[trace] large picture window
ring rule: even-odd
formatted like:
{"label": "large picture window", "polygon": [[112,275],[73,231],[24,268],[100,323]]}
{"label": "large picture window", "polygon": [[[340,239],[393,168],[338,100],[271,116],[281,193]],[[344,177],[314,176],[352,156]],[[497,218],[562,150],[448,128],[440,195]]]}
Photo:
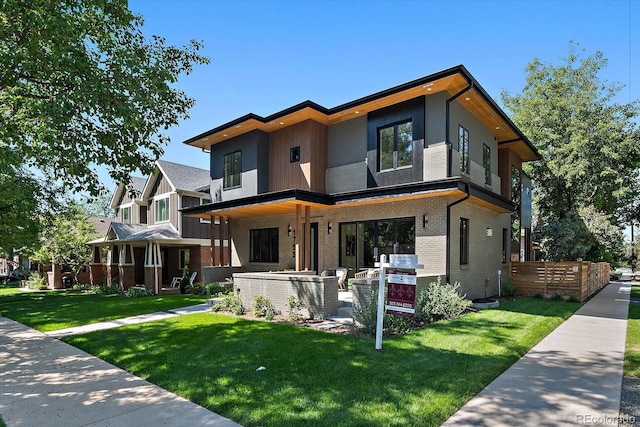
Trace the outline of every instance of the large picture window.
{"label": "large picture window", "polygon": [[469,145],[469,131],[461,125],[459,125],[459,134],[458,149],[460,157],[460,168],[461,172],[468,174],[470,173]]}
{"label": "large picture window", "polygon": [[275,263],[279,262],[279,232],[278,228],[269,228],[265,229],[254,229],[250,230],[250,260],[253,262],[264,262]]}
{"label": "large picture window", "polygon": [[373,267],[382,254],[415,254],[415,217],[407,218],[345,223],[340,223],[340,265],[349,268],[358,269]]}
{"label": "large picture window", "polygon": [[379,171],[396,169],[404,167],[412,166],[413,154],[413,130],[411,121],[406,121],[383,127],[378,129],[378,165]]}
{"label": "large picture window", "polygon": [[169,198],[167,197],[165,198],[159,199],[155,201],[155,222],[163,222],[169,220]]}
{"label": "large picture window", "polygon": [[228,189],[242,186],[241,185],[241,151],[235,151],[237,152],[230,153],[224,156],[223,163],[223,188]]}
{"label": "large picture window", "polygon": [[469,219],[465,218],[460,218],[460,265],[465,265],[469,264]]}

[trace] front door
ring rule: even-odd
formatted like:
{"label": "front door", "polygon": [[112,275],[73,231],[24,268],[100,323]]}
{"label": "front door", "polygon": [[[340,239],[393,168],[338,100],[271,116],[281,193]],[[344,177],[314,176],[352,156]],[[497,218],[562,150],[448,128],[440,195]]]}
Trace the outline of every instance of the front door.
{"label": "front door", "polygon": [[[318,264],[318,222],[314,222],[310,224],[310,270],[317,272]],[[305,245],[303,244],[301,248],[303,257],[302,259],[304,260],[304,253]],[[304,230],[305,224],[303,224],[303,236],[304,234]]]}

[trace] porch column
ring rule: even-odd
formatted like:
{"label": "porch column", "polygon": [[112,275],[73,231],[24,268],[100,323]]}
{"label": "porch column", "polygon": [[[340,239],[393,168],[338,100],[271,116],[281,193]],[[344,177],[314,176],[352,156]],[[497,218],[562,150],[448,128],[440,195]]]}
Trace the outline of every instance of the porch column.
{"label": "porch column", "polygon": [[310,259],[311,254],[310,253],[311,244],[310,239],[311,234],[310,229],[310,206],[306,205],[305,208],[305,222],[304,245],[304,267],[305,271],[310,270],[310,264],[311,260]]}
{"label": "porch column", "polygon": [[162,293],[162,285],[161,287],[162,279],[162,269],[161,271],[162,263],[159,243],[153,241],[147,243],[145,257],[145,287],[148,289],[152,289],[158,295]]}
{"label": "porch column", "polygon": [[214,264],[215,266],[215,235],[214,231],[215,223],[215,216],[211,214],[210,219],[210,237],[211,241],[210,248],[210,259],[209,265],[213,266]]}
{"label": "porch column", "polygon": [[224,241],[223,226],[224,218],[225,217],[221,216],[219,217],[218,228],[219,256],[219,261],[218,266],[223,266],[224,264]]}
{"label": "porch column", "polygon": [[227,219],[227,236],[228,256],[228,264],[227,264],[230,268],[232,265],[232,247],[231,243],[232,239],[231,226],[231,219],[229,216]]}
{"label": "porch column", "polygon": [[301,271],[301,267],[300,246],[299,240],[302,238],[301,227],[301,207],[298,203],[296,206],[296,220],[294,240],[295,244],[294,243],[295,251],[295,271]]}

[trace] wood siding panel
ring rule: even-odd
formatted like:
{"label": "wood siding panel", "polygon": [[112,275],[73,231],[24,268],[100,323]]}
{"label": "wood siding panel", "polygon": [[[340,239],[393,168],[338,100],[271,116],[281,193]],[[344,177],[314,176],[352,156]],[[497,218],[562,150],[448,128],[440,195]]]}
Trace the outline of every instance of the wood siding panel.
{"label": "wood siding panel", "polygon": [[[210,238],[210,228],[211,224],[207,223],[201,223],[199,218],[188,217],[183,215],[182,218],[182,237],[187,238],[200,238],[205,239]],[[182,196],[182,208],[196,206],[200,206],[200,197]]]}
{"label": "wood siding panel", "polygon": [[[276,191],[290,189],[301,189],[310,191],[325,192],[325,177],[327,161],[327,127],[311,120],[303,122],[274,132],[269,135],[269,191]],[[290,150],[295,147],[300,147],[300,160],[296,162],[290,162]]]}

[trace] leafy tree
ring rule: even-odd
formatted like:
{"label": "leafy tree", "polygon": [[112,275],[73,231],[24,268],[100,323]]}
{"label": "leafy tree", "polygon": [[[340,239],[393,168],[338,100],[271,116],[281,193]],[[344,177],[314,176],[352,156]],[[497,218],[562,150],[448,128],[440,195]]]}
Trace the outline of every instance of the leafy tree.
{"label": "leafy tree", "polygon": [[109,218],[115,217],[115,212],[110,206],[112,195],[107,193],[103,193],[95,197],[88,199],[85,205],[83,205],[83,208],[86,213],[91,216],[101,216]]}
{"label": "leafy tree", "polygon": [[189,74],[194,64],[208,64],[208,59],[197,53],[203,46],[194,40],[184,47],[167,46],[165,39],[156,35],[148,39],[142,34],[143,19],[130,11],[125,0],[0,0],[0,140],[0,171],[16,158],[29,168],[40,170],[48,182],[62,182],[67,189],[98,195],[101,186],[94,171],[96,165],[105,165],[112,179],[117,182],[124,181],[139,168],[143,174],[151,173],[154,160],[160,157],[169,138],[163,132],[188,116],[188,111],[195,103],[184,92],[172,86],[182,74]]}
{"label": "leafy tree", "polygon": [[513,120],[533,142],[541,155],[541,160],[525,166],[525,171],[535,180],[534,205],[540,228],[537,233],[550,245],[553,239],[559,240],[554,246],[564,246],[562,239],[572,239],[576,249],[572,256],[594,254],[591,250],[597,243],[598,230],[594,222],[585,222],[579,211],[589,205],[604,218],[608,218],[612,226],[619,225],[621,211],[635,198],[637,187],[637,173],[640,162],[640,132],[634,120],[640,113],[638,100],[623,105],[613,101],[621,86],[600,80],[598,73],[608,64],[601,51],[583,58],[577,44],[571,42],[568,56],[558,65],[545,64],[536,58],[527,67],[526,84],[521,94],[513,96],[504,91],[501,98],[507,109],[511,111]]}
{"label": "leafy tree", "polygon": [[77,203],[71,203],[67,211],[56,216],[52,219],[51,223],[44,227],[40,235],[40,245],[30,258],[41,264],[66,264],[71,268],[76,282],[78,274],[83,266],[88,265],[91,261],[91,247],[86,244],[95,238],[96,229],[94,224],[88,220],[88,216]]}

